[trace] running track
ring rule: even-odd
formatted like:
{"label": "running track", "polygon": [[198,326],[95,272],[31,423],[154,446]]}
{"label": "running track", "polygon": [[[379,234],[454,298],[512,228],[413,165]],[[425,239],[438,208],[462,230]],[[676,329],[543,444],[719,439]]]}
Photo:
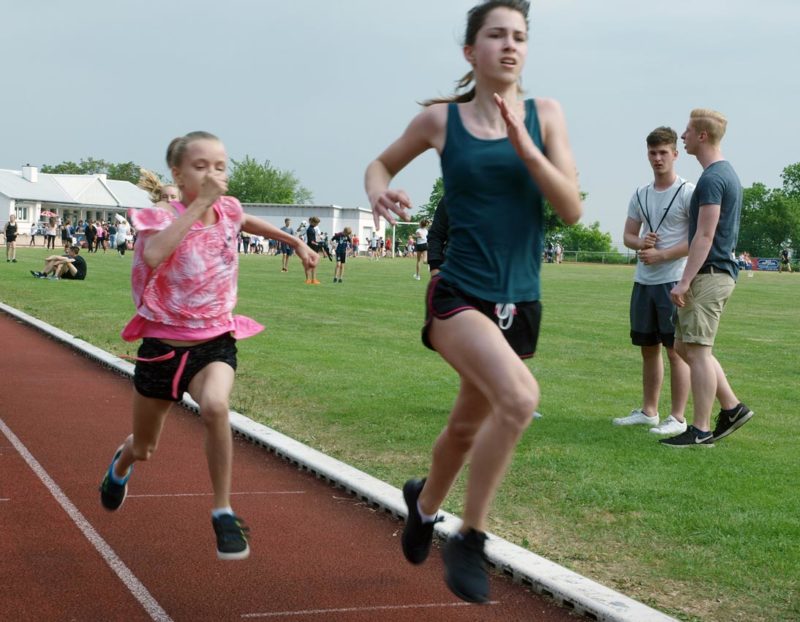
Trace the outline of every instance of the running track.
{"label": "running track", "polygon": [[130,431],[131,382],[0,311],[0,620],[37,621],[202,621],[415,621],[576,621],[568,611],[502,577],[493,577],[491,605],[468,605],[454,597],[444,585],[438,548],[422,567],[412,567],[403,559],[399,545],[401,523],[258,447],[235,436],[233,505],[251,527],[251,558],[241,562],[217,561],[209,511],[211,498],[203,448],[203,429],[198,417],[176,406],[169,416],[158,452],[150,463],[137,463],[124,507],[112,514],[100,507],[97,485],[114,449]]}

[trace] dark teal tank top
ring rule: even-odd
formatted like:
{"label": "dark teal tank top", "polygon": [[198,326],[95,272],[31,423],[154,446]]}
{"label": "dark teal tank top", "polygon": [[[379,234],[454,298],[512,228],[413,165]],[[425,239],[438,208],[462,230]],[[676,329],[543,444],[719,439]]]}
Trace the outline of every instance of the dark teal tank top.
{"label": "dark teal tank top", "polygon": [[[474,137],[464,127],[457,104],[449,103],[445,145],[441,157],[445,202],[449,218],[448,242],[445,260],[441,267],[441,276],[466,293],[479,298],[497,303],[532,301],[540,298],[540,269],[544,237],[543,224],[543,198],[531,175],[507,138],[486,140]],[[534,100],[529,98],[525,103],[525,124],[535,144],[543,150],[540,128]]]}

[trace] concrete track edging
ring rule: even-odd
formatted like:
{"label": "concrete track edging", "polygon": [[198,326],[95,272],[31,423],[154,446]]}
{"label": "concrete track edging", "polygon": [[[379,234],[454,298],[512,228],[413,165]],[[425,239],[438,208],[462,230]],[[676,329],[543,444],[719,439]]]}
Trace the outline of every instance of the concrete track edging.
{"label": "concrete track edging", "polygon": [[[676,619],[490,533],[485,552],[492,566],[515,581],[552,598],[563,606],[599,622],[677,622]],[[371,505],[402,519],[406,516],[405,502],[399,489],[234,411],[230,411],[230,424],[235,432],[272,452],[298,467],[326,480]],[[132,377],[134,368],[133,364],[10,306],[0,302],[0,310],[15,318],[32,326],[123,375]],[[460,527],[460,518],[449,513],[440,512],[446,519],[436,525],[437,537],[445,539]],[[185,393],[182,404],[197,413],[198,405]]]}

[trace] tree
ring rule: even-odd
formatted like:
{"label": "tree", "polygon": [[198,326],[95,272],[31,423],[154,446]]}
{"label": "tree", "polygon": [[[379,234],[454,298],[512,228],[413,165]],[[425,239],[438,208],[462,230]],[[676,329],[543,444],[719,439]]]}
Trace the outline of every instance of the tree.
{"label": "tree", "polygon": [[795,163],[784,168],[781,177],[783,181],[783,190],[786,195],[800,198],[800,163]]}
{"label": "tree", "polygon": [[129,162],[116,164],[110,163],[104,160],[89,157],[81,160],[77,163],[70,161],[66,161],[56,165],[44,165],[40,168],[42,173],[57,174],[72,174],[79,175],[102,174],[107,175],[108,179],[127,181],[136,184],[139,178],[139,166],[133,162]]}
{"label": "tree", "polygon": [[800,193],[793,190],[791,181],[787,184],[787,178],[791,179],[791,168],[800,172],[800,165],[784,168],[784,187],[780,189],[770,189],[761,183],[755,183],[752,187],[743,189],[743,201],[739,235],[737,247],[757,257],[775,257],[786,240],[797,241],[800,237]]}
{"label": "tree", "polygon": [[302,185],[292,171],[283,171],[273,166],[267,159],[262,165],[246,154],[244,160],[239,161],[231,159],[231,174],[228,181],[229,193],[237,198],[243,203],[309,204],[313,199],[312,193]]}

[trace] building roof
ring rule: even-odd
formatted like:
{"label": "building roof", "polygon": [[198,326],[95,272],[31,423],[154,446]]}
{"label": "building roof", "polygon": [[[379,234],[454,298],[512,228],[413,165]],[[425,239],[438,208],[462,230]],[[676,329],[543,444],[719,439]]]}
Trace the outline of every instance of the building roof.
{"label": "building roof", "polygon": [[149,207],[152,203],[147,192],[127,181],[107,180],[105,175],[75,175],[38,173],[38,178],[35,183],[24,178],[21,171],[0,169],[0,193],[14,200],[24,200],[53,203],[100,206],[116,208]]}

